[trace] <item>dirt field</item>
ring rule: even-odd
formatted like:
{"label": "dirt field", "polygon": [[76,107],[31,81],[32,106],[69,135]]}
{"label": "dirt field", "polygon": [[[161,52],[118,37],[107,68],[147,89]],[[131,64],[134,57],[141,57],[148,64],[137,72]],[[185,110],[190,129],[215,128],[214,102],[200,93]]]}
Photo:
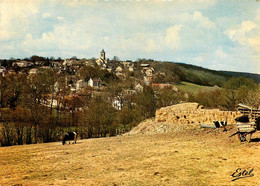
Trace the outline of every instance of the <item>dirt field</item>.
{"label": "dirt field", "polygon": [[[235,129],[225,133],[211,129],[212,130],[195,130],[187,132],[181,132],[147,135],[136,135],[107,138],[79,140],[77,144],[63,145],[60,143],[53,143],[30,145],[6,147],[0,147],[0,185],[13,185],[17,184],[28,185],[110,185],[260,185],[260,132],[253,134],[254,142],[240,144],[237,137],[227,138]],[[242,178],[235,181],[230,181],[234,179],[231,175],[239,168],[247,170],[255,169],[251,173],[252,177]]]}

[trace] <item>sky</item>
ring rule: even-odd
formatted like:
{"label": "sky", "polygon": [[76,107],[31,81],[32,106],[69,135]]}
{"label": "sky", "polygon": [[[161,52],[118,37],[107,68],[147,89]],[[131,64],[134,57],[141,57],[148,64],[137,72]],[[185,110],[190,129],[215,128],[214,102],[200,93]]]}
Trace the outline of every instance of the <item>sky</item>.
{"label": "sky", "polygon": [[102,49],[106,50],[106,56],[111,59],[116,56],[121,60],[134,60],[142,58],[164,61],[181,62],[215,70],[223,70],[243,72],[260,73],[260,0],[104,0],[0,0],[0,59],[29,57],[35,55],[46,57],[54,57],[69,58],[73,56],[80,58],[98,58]]}

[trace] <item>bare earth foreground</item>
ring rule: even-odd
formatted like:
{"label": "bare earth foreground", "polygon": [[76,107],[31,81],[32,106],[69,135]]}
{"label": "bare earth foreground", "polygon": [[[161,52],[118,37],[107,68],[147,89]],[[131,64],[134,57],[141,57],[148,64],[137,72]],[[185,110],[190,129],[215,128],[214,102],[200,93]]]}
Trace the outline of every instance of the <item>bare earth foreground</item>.
{"label": "bare earth foreground", "polygon": [[[234,132],[234,130],[224,133],[220,130],[204,130],[192,130],[184,132],[176,132],[160,134],[146,135],[135,135],[106,138],[79,140],[77,144],[66,145],[62,146],[61,142],[53,143],[30,145],[6,147],[0,147],[0,185],[80,185],[260,185],[260,151],[259,132],[255,133],[253,142],[240,144],[236,136],[231,138],[227,137]],[[252,177],[242,178],[232,182],[232,175],[238,168],[248,170],[255,169],[251,173]]]}

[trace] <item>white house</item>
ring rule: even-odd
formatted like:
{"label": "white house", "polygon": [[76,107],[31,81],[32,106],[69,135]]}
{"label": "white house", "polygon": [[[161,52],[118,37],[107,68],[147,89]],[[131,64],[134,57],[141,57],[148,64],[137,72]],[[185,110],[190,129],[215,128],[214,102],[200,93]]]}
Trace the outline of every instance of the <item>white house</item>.
{"label": "white house", "polygon": [[34,68],[30,70],[29,72],[30,76],[32,74],[36,74],[40,71],[38,69]]}
{"label": "white house", "polygon": [[0,66],[0,73],[4,73],[2,72],[6,71],[6,68],[2,66]]}
{"label": "white house", "polygon": [[100,88],[102,85],[102,81],[99,77],[98,79],[94,78],[92,79],[91,77],[88,82],[88,85],[91,87]]}
{"label": "white house", "polygon": [[115,100],[112,101],[112,105],[115,109],[120,110],[122,110],[123,106],[123,99],[119,96],[113,99]]}
{"label": "white house", "polygon": [[123,68],[122,70],[122,67],[118,66],[116,69],[116,72],[122,72]]}
{"label": "white house", "polygon": [[136,85],[134,89],[138,92],[143,92],[143,87],[140,83]]}
{"label": "white house", "polygon": [[23,60],[24,61],[17,61],[12,63],[12,66],[25,67],[29,66],[28,65],[28,62]]}

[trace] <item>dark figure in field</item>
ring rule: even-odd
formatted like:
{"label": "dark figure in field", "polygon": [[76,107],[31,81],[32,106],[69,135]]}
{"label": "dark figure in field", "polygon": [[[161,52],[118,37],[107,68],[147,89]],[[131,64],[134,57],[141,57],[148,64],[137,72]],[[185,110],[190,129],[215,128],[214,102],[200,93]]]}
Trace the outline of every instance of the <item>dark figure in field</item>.
{"label": "dark figure in field", "polygon": [[235,119],[236,122],[240,122],[245,123],[249,122],[249,118],[248,115],[244,115],[242,116],[241,116]]}
{"label": "dark figure in field", "polygon": [[221,123],[221,124],[224,128],[223,132],[226,132],[227,131],[226,127],[227,125],[227,121],[224,122],[224,121],[219,122]]}
{"label": "dark figure in field", "polygon": [[227,130],[226,128],[227,124],[227,121],[223,122],[225,121],[218,122],[220,121],[213,121],[214,124],[216,128],[220,128],[221,126],[224,127],[223,133],[224,132],[228,131]]}
{"label": "dark figure in field", "polygon": [[219,128],[220,126],[220,125],[219,121],[213,121],[214,125],[215,123],[216,128]]}
{"label": "dark figure in field", "polygon": [[62,145],[63,143],[63,145],[67,142],[65,141],[69,141],[70,144],[70,140],[74,140],[73,144],[74,142],[76,144],[77,137],[77,133],[75,132],[68,132],[70,133],[66,133],[63,139]]}

